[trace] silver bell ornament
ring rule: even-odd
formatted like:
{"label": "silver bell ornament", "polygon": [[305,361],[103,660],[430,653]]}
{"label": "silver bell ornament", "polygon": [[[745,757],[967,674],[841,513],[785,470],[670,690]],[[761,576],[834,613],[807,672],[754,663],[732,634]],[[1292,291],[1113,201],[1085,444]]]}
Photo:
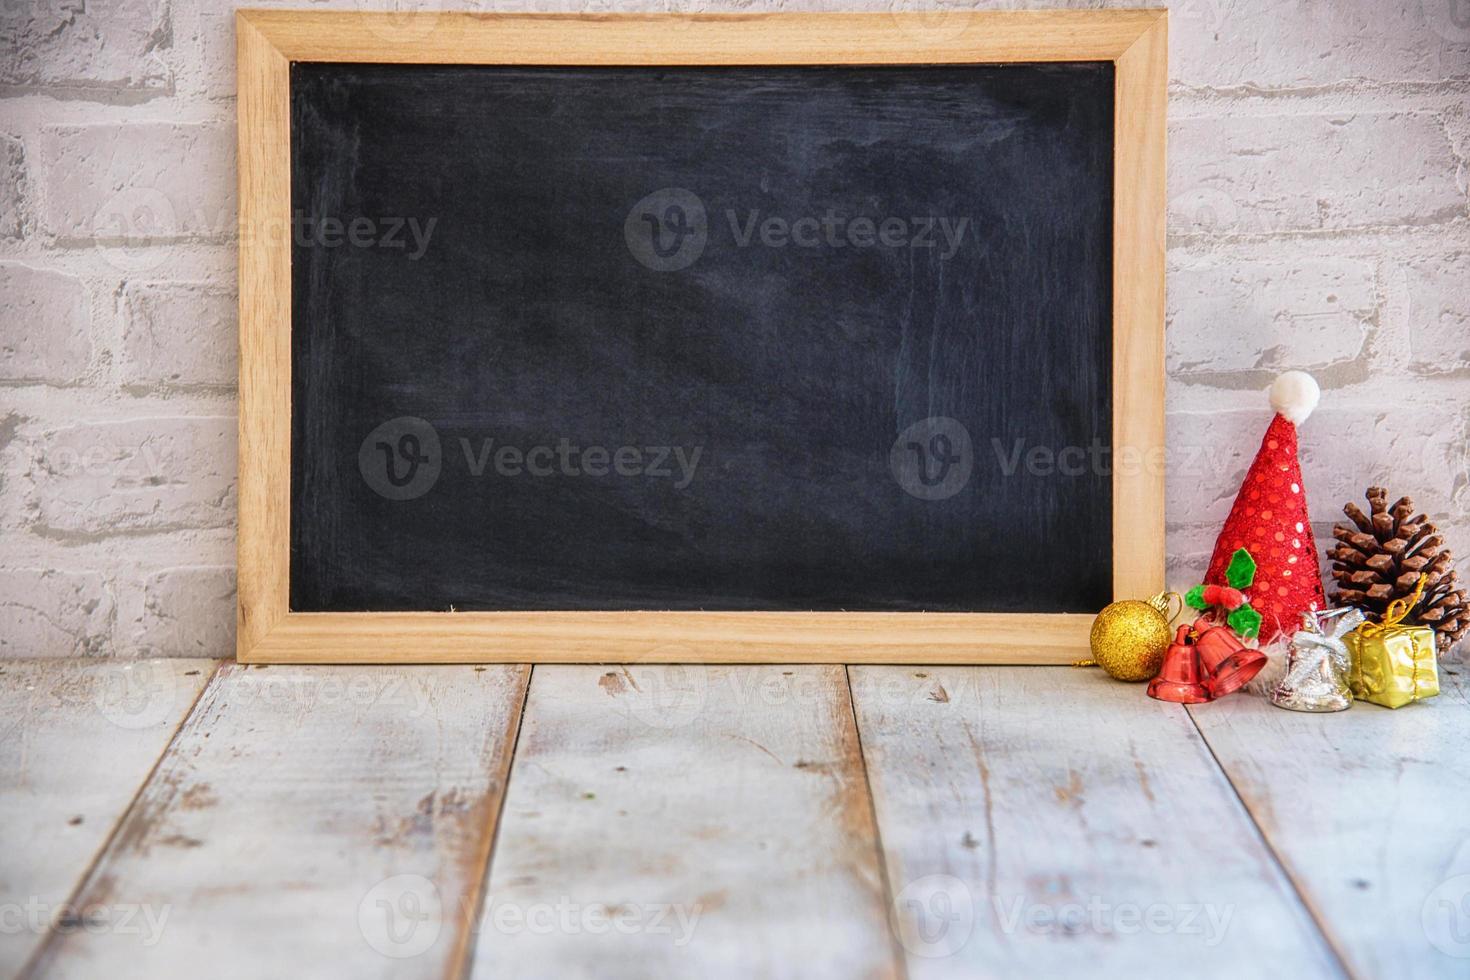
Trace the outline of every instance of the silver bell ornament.
{"label": "silver bell ornament", "polygon": [[1353,696],[1348,683],[1350,656],[1343,638],[1363,621],[1363,613],[1354,607],[1317,612],[1304,612],[1301,616],[1301,628],[1291,636],[1285,677],[1269,690],[1269,698],[1277,707],[1304,712],[1335,712],[1351,707]]}

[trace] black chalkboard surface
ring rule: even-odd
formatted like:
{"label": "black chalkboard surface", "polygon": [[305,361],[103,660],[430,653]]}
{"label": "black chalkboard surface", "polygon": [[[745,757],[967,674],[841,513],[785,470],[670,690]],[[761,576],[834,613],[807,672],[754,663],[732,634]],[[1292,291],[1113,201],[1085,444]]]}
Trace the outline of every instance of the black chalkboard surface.
{"label": "black chalkboard surface", "polygon": [[291,67],[292,306],[290,604],[293,611],[500,610],[830,610],[1092,612],[1112,599],[1111,374],[1114,66],[1110,62],[942,67],[535,68],[297,63]]}

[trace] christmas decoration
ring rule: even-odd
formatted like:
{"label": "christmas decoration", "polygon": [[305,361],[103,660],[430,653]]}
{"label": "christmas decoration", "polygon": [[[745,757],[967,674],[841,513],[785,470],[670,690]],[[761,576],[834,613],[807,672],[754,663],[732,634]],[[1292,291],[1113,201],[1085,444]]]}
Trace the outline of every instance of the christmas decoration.
{"label": "christmas decoration", "polygon": [[1166,651],[1162,668],[1148,688],[1149,696],[1161,700],[1183,703],[1197,703],[1225,696],[1248,683],[1266,663],[1265,657],[1257,650],[1246,647],[1230,627],[1212,621],[1207,617],[1199,617],[1192,625],[1180,627],[1173,642]]}
{"label": "christmas decoration", "polygon": [[1191,626],[1191,633],[1204,675],[1203,686],[1212,699],[1222,697],[1247,684],[1266,664],[1266,657],[1258,650],[1246,647],[1231,628],[1217,624],[1202,616]]}
{"label": "christmas decoration", "polygon": [[1326,607],[1297,455],[1297,426],[1309,416],[1321,394],[1315,381],[1307,374],[1295,371],[1282,374],[1270,388],[1270,401],[1275,413],[1218,539],[1204,583],[1228,587],[1227,570],[1237,551],[1247,548],[1257,564],[1249,604],[1260,617],[1256,630],[1263,644],[1298,623],[1300,613]]}
{"label": "christmas decoration", "polygon": [[1169,622],[1173,617],[1169,604],[1180,599],[1176,593],[1160,593],[1147,600],[1122,600],[1106,606],[1094,620],[1090,635],[1091,661],[1079,661],[1076,666],[1099,665],[1112,679],[1135,682],[1147,680],[1158,671],[1170,639]]}
{"label": "christmas decoration", "polygon": [[1301,614],[1301,628],[1291,638],[1286,676],[1269,691],[1269,698],[1277,707],[1304,712],[1333,712],[1350,708],[1353,698],[1349,680],[1351,658],[1343,637],[1363,623],[1363,615],[1358,609],[1347,608]]}
{"label": "christmas decoration", "polygon": [[1257,635],[1263,618],[1251,605],[1244,590],[1253,584],[1257,566],[1247,549],[1239,549],[1233,555],[1224,573],[1228,586],[1202,584],[1186,593],[1185,604],[1201,611],[1215,609],[1228,625],[1244,638],[1251,638]]}
{"label": "christmas decoration", "polygon": [[1149,697],[1167,702],[1190,704],[1210,701],[1210,696],[1201,682],[1201,675],[1198,657],[1190,639],[1191,628],[1187,625],[1181,625],[1178,629],[1173,643],[1168,646],[1158,675],[1150,682],[1147,692]]}
{"label": "christmas decoration", "polygon": [[1435,637],[1433,629],[1404,623],[1410,612],[1423,595],[1428,577],[1422,575],[1410,597],[1393,600],[1379,622],[1366,622],[1345,637],[1350,656],[1349,683],[1355,698],[1392,708],[1436,696],[1439,692]]}
{"label": "christmas decoration", "polygon": [[1371,509],[1367,515],[1351,501],[1343,509],[1352,524],[1335,524],[1333,534],[1337,544],[1326,552],[1333,563],[1331,574],[1336,584],[1334,602],[1361,608],[1367,616],[1382,618],[1394,601],[1404,598],[1414,590],[1421,575],[1427,580],[1423,596],[1414,617],[1435,632],[1438,652],[1443,655],[1470,630],[1470,612],[1453,566],[1453,554],[1444,546],[1437,528],[1421,513],[1416,515],[1413,501],[1407,495],[1388,507],[1388,493],[1383,487],[1369,487],[1365,495]]}

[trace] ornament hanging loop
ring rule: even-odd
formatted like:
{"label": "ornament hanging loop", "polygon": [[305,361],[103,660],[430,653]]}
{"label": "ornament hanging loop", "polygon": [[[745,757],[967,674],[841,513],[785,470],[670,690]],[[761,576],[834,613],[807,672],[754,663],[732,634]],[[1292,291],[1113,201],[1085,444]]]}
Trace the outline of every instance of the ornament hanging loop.
{"label": "ornament hanging loop", "polygon": [[1184,608],[1184,599],[1177,592],[1169,591],[1162,591],[1144,601],[1163,615],[1167,623],[1172,624],[1174,620]]}

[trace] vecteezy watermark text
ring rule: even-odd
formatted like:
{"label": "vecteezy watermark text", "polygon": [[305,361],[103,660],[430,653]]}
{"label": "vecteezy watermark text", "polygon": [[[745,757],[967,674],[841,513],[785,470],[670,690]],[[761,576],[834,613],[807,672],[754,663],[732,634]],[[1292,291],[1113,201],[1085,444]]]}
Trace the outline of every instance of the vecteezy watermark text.
{"label": "vecteezy watermark text", "polygon": [[622,446],[611,448],[600,446],[580,447],[563,436],[555,445],[537,445],[525,450],[513,445],[502,444],[497,449],[494,438],[483,438],[476,449],[470,439],[461,437],[458,441],[470,475],[480,477],[492,464],[495,474],[505,477],[534,476],[605,477],[610,475],[674,480],[673,487],[683,490],[693,481],[703,450],[703,446]]}
{"label": "vecteezy watermark text", "polygon": [[157,905],[132,903],[50,904],[33,895],[24,902],[0,903],[0,935],[13,935],[23,933],[44,934],[47,930],[60,934],[83,932],[90,934],[108,934],[139,937],[140,946],[151,947],[159,941],[172,909],[170,904]]}
{"label": "vecteezy watermark text", "polygon": [[358,906],[358,926],[369,947],[390,958],[401,959],[422,955],[439,941],[445,925],[457,920],[475,935],[487,930],[503,936],[530,935],[542,936],[605,935],[609,933],[663,937],[676,948],[689,944],[704,910],[703,903],[635,902],[581,902],[564,895],[552,901],[518,901],[487,893],[481,910],[469,895],[460,895],[458,902],[444,898],[433,880],[417,874],[397,874],[381,880],[362,896]]}
{"label": "vecteezy watermark text", "polygon": [[998,924],[1002,932],[1012,935],[1022,931],[1035,935],[1070,934],[1088,932],[1100,935],[1164,934],[1197,935],[1206,947],[1214,947],[1225,939],[1236,908],[1231,904],[1190,903],[1174,904],[1159,902],[1144,904],[1129,902],[1110,903],[1097,896],[1089,896],[1086,901],[1051,903],[1029,901],[1021,896],[1004,903],[998,896],[993,902]]}
{"label": "vecteezy watermark text", "polygon": [[316,216],[297,210],[292,213],[292,241],[300,247],[317,246],[330,249],[342,247],[404,250],[407,260],[416,261],[426,252],[438,218],[430,217],[422,225],[417,217],[385,217],[377,218],[361,215],[348,219],[332,216]]}
{"label": "vecteezy watermark text", "polygon": [[605,934],[670,936],[672,946],[683,947],[690,942],[703,910],[702,904],[658,903],[626,903],[611,905],[598,902],[581,903],[564,896],[553,902],[520,903],[487,896],[482,923],[501,935],[550,935]]}
{"label": "vecteezy watermark text", "polygon": [[1098,895],[1080,896],[1074,900],[1038,901],[1023,895],[993,895],[988,904],[978,901],[968,883],[949,874],[931,874],[908,883],[896,894],[891,909],[891,923],[901,945],[911,954],[927,958],[946,958],[965,948],[978,924],[988,926],[1002,935],[1065,935],[1124,936],[1142,933],[1198,937],[1203,947],[1215,947],[1226,939],[1236,910],[1233,904],[1109,901]]}
{"label": "vecteezy watermark text", "polygon": [[[941,261],[952,258],[964,242],[971,220],[969,216],[909,215],[845,215],[830,207],[821,214],[782,215],[765,213],[758,209],[727,208],[722,212],[730,239],[735,248],[863,249],[872,248],[933,250]],[[665,272],[686,269],[703,255],[714,229],[704,201],[687,188],[662,188],[640,199],[629,209],[623,228],[626,244],[637,262],[654,271]]]}
{"label": "vecteezy watermark text", "polygon": [[609,478],[668,480],[675,490],[684,490],[694,481],[704,452],[702,445],[580,445],[565,436],[551,442],[525,446],[502,442],[491,436],[457,437],[453,445],[459,453],[444,449],[437,428],[420,418],[406,416],[389,420],[373,429],[360,444],[358,455],[359,472],[370,488],[389,500],[409,500],[423,495],[433,487],[445,469],[463,463],[463,472],[470,478]]}
{"label": "vecteezy watermark text", "polygon": [[877,246],[889,248],[940,249],[939,258],[946,261],[958,251],[970,219],[966,217],[952,218],[945,216],[886,217],[881,220],[863,216],[848,219],[829,209],[822,217],[804,216],[793,220],[772,214],[762,219],[759,210],[748,210],[743,221],[733,209],[724,212],[737,247],[746,248],[756,241],[767,248],[782,248],[792,245],[801,248],[867,248]]}

